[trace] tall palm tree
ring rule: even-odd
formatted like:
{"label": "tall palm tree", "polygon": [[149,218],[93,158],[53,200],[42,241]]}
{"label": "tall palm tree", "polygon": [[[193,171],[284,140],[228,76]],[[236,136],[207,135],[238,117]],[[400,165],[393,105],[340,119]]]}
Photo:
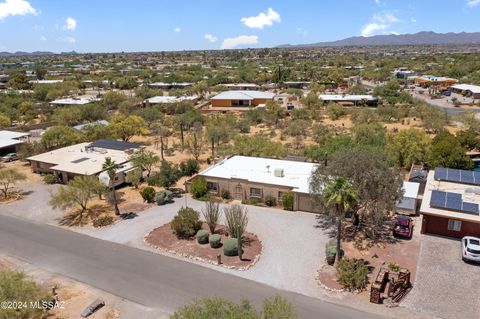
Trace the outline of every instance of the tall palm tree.
{"label": "tall palm tree", "polygon": [[115,215],[120,215],[120,209],[119,211],[116,195],[114,184],[115,176],[116,176],[116,172],[119,167],[119,165],[113,160],[109,157],[108,156],[102,166],[103,170],[104,170],[108,173],[109,179],[109,186],[111,190],[112,194],[112,199],[114,206],[115,211]]}
{"label": "tall palm tree", "polygon": [[337,225],[336,263],[341,259],[341,243],[342,221],[345,216],[345,212],[357,202],[358,198],[358,191],[348,180],[342,177],[339,177],[327,182],[322,196],[324,200],[325,205],[333,216],[335,216]]}

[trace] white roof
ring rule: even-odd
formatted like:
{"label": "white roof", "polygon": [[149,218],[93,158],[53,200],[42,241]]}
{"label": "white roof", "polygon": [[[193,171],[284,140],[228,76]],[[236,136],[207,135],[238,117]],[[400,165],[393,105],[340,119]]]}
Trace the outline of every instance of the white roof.
{"label": "white roof", "polygon": [[170,83],[162,82],[153,82],[155,83],[150,83],[149,86],[156,86],[160,87],[169,86],[190,86],[193,84],[189,82],[174,82]]}
{"label": "white roof", "polygon": [[[303,193],[309,193],[309,182],[312,172],[316,169],[317,164],[312,163],[254,157],[241,156],[237,155],[230,158],[226,159],[215,165],[210,167],[199,173],[200,176],[213,177],[229,179],[233,178],[240,179],[244,179],[252,182],[291,187],[293,191]],[[283,169],[283,177],[278,177],[274,176],[274,169]]]}
{"label": "white roof", "polygon": [[198,97],[194,96],[184,96],[180,97],[172,96],[155,96],[145,100],[145,102],[147,102],[153,104],[172,103],[181,102],[179,101],[188,100],[194,100]]}
{"label": "white roof", "polygon": [[62,80],[33,80],[29,81],[29,83],[42,84],[49,84],[60,83],[64,81]]}
{"label": "white roof", "polygon": [[325,101],[357,101],[366,100],[368,101],[377,100],[377,98],[371,95],[359,95],[339,94],[321,94],[317,97]]}
{"label": "white roof", "polygon": [[232,88],[239,87],[258,87],[258,85],[254,83],[228,83],[226,84],[219,84],[219,86],[234,87]]}
{"label": "white roof", "polygon": [[454,219],[465,220],[480,223],[480,215],[476,214],[477,215],[450,210],[435,208],[430,206],[430,203],[433,190],[462,194],[462,201],[473,203],[480,204],[480,186],[470,185],[443,181],[439,181],[434,179],[435,170],[430,170],[427,177],[427,181],[420,210],[419,212]]}
{"label": "white roof", "polygon": [[403,184],[403,189],[404,193],[403,197],[406,198],[417,198],[419,190],[420,184],[416,182],[412,182],[404,181]]}
{"label": "white roof", "polygon": [[30,161],[36,161],[55,165],[49,169],[60,171],[68,172],[81,175],[94,175],[103,171],[102,166],[106,158],[109,157],[119,165],[128,161],[129,155],[123,151],[101,148],[94,149],[87,152],[85,147],[91,144],[89,143],[80,143],[30,157],[26,159]]}
{"label": "white roof", "polygon": [[98,100],[99,99],[89,98],[64,98],[62,99],[58,99],[51,102],[50,103],[50,104],[63,105],[83,105],[91,103]]}
{"label": "white roof", "polygon": [[458,84],[450,86],[452,87],[452,88],[464,91],[470,91],[473,93],[480,93],[480,86],[468,84]]}
{"label": "white roof", "polygon": [[243,100],[264,99],[273,99],[275,95],[274,93],[260,91],[238,90],[232,90],[230,91],[225,91],[218,94],[213,97],[209,98],[212,100]]}
{"label": "white roof", "polygon": [[3,148],[19,144],[23,143],[23,141],[14,139],[0,139],[0,149]]}
{"label": "white roof", "polygon": [[4,130],[0,130],[0,139],[18,139],[23,137],[30,136],[30,133],[20,132]]}

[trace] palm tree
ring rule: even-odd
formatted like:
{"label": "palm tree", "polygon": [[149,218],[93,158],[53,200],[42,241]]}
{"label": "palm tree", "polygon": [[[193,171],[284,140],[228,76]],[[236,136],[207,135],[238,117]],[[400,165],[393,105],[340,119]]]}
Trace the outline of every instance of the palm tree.
{"label": "palm tree", "polygon": [[323,194],[324,203],[327,208],[329,208],[330,213],[336,218],[337,228],[336,263],[341,259],[341,250],[340,252],[341,243],[342,221],[345,216],[345,212],[357,202],[358,198],[358,191],[348,180],[342,177],[339,177],[327,182]]}
{"label": "palm tree", "polygon": [[116,162],[109,157],[108,156],[102,166],[103,170],[107,171],[109,178],[109,186],[111,190],[112,194],[112,200],[114,205],[115,211],[115,215],[120,215],[120,212],[118,206],[115,189],[114,182],[116,174],[116,172],[119,166]]}

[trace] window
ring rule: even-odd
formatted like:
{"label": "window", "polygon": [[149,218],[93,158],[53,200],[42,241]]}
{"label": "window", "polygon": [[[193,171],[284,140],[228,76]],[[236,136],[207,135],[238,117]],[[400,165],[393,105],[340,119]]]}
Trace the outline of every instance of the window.
{"label": "window", "polygon": [[262,196],[262,189],[258,188],[250,188],[250,197],[256,197],[261,198]]}
{"label": "window", "polygon": [[278,191],[277,203],[278,202],[280,204],[282,204],[284,192],[280,191]]}
{"label": "window", "polygon": [[456,231],[460,231],[461,229],[461,221],[457,220],[453,220],[449,219],[448,222],[448,230]]}
{"label": "window", "polygon": [[207,188],[209,192],[213,193],[218,194],[218,190],[219,188],[218,183],[208,182],[207,183]]}

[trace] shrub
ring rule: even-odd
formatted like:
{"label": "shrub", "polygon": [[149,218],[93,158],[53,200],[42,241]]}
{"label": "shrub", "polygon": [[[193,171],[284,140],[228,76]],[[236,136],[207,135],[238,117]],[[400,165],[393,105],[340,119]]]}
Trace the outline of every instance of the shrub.
{"label": "shrub", "polygon": [[392,271],[394,272],[398,272],[400,271],[400,267],[397,263],[393,262],[391,262],[388,264],[388,268]]}
{"label": "shrub", "polygon": [[208,191],[207,186],[207,182],[203,176],[199,176],[192,181],[190,185],[190,192],[194,198],[200,198],[206,195],[207,191]]}
{"label": "shrub", "polygon": [[[326,260],[328,265],[332,265],[335,263],[336,253],[336,241],[335,239],[331,239],[331,240],[327,242],[325,248]],[[343,251],[342,249],[340,250],[341,256],[343,256]]]}
{"label": "shrub", "polygon": [[294,211],[293,210],[294,198],[294,194],[291,192],[287,192],[283,194],[282,198],[282,202],[284,210]]}
{"label": "shrub", "polygon": [[221,194],[222,199],[226,200],[231,199],[231,195],[229,191],[227,190],[223,190],[222,189]]}
{"label": "shrub", "polygon": [[212,248],[219,248],[221,245],[221,236],[218,234],[213,234],[209,236],[208,240]]}
{"label": "shrub", "polygon": [[211,200],[206,203],[205,208],[202,212],[204,218],[206,223],[207,223],[211,233],[213,234],[215,231],[216,226],[220,218],[221,214],[219,204]]}
{"label": "shrub", "polygon": [[368,270],[363,259],[351,259],[345,258],[340,260],[337,267],[337,273],[340,284],[349,290],[353,290],[362,289],[366,286],[367,282],[367,278]]}
{"label": "shrub", "polygon": [[202,229],[201,229],[197,232],[196,237],[199,244],[207,244],[209,241],[209,234],[206,230]]}
{"label": "shrub", "polygon": [[182,162],[179,167],[181,172],[182,176],[191,176],[199,172],[199,165],[197,161],[193,159],[190,159],[185,162]]}
{"label": "shrub", "polygon": [[157,205],[163,205],[172,201],[173,193],[172,191],[167,190],[163,190],[163,191],[156,193],[154,198]]}
{"label": "shrub", "polygon": [[338,119],[342,116],[346,114],[345,110],[343,106],[337,103],[329,103],[327,106],[327,111],[328,117],[332,120],[336,120]]}
{"label": "shrub", "polygon": [[178,212],[171,222],[171,227],[178,237],[189,238],[195,235],[197,231],[201,229],[201,222],[199,219],[199,213],[193,209],[188,207],[182,207]]}
{"label": "shrub", "polygon": [[43,180],[45,184],[55,184],[57,181],[57,179],[55,175],[50,173],[43,175]]}
{"label": "shrub", "polygon": [[264,201],[266,205],[270,207],[275,206],[276,206],[276,201],[275,197],[274,197],[270,195],[269,195],[267,196],[266,196]]}
{"label": "shrub", "polygon": [[238,254],[238,242],[237,238],[229,238],[225,240],[223,247],[224,255],[227,256],[237,256]]}
{"label": "shrub", "polygon": [[93,221],[93,226],[97,228],[99,227],[103,227],[111,225],[114,221],[114,217],[107,215],[101,215]]}
{"label": "shrub", "polygon": [[150,203],[154,201],[155,195],[155,190],[153,187],[149,186],[148,186],[144,188],[139,192],[142,197],[144,201]]}

